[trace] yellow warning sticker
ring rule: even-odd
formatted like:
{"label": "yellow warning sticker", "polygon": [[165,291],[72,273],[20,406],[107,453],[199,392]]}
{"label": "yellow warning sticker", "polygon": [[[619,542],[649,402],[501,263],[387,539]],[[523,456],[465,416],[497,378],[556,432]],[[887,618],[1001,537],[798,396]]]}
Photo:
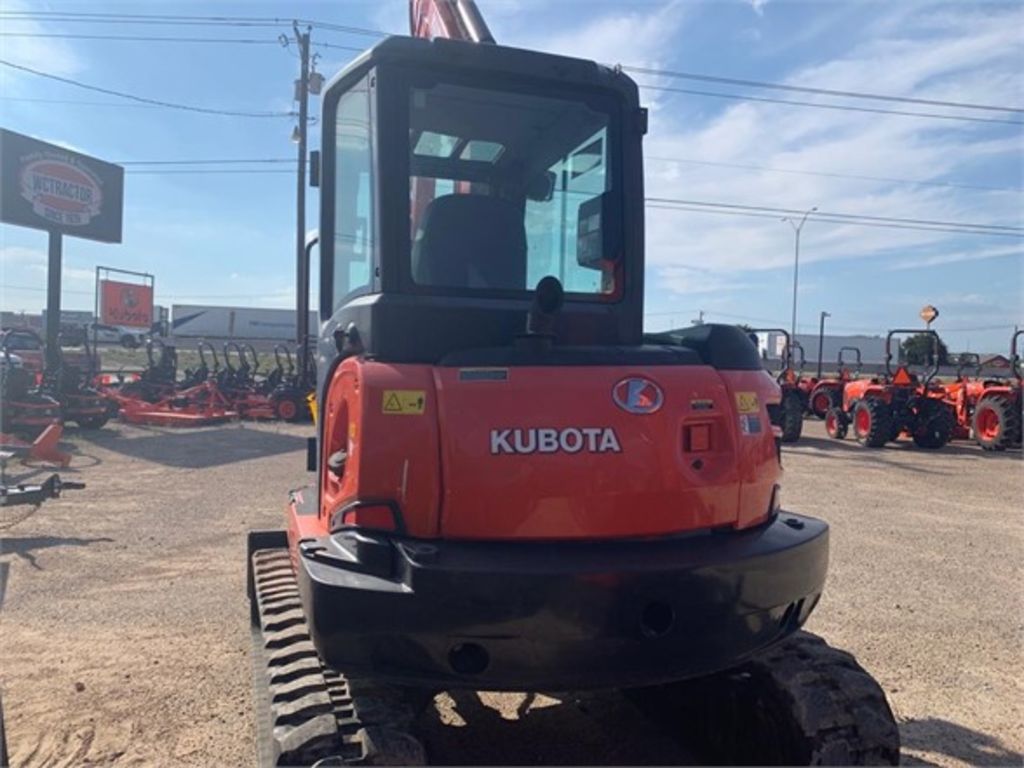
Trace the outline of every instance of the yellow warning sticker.
{"label": "yellow warning sticker", "polygon": [[382,396],[382,413],[393,415],[421,415],[425,412],[426,398],[426,392],[422,390],[384,390]]}
{"label": "yellow warning sticker", "polygon": [[758,413],[759,409],[758,397],[756,392],[737,392],[735,395],[737,409],[740,414]]}

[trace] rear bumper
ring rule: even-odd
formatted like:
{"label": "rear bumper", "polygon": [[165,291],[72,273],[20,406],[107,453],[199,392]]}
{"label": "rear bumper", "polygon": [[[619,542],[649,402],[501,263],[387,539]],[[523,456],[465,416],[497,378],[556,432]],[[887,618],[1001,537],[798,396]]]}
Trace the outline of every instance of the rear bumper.
{"label": "rear bumper", "polygon": [[568,543],[425,542],[349,533],[299,543],[297,575],[313,641],[327,663],[350,674],[368,673],[398,682],[453,688],[551,690],[636,686],[694,677],[725,669],[796,630],[813,610],[824,585],[828,556],[828,526],[821,521],[785,513],[756,530],[613,542]]}

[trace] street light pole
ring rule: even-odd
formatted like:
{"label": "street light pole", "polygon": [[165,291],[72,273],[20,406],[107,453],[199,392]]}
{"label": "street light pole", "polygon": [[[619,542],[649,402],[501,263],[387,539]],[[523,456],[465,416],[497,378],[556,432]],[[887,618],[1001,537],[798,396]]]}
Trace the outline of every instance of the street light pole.
{"label": "street light pole", "polygon": [[820,381],[822,377],[823,359],[823,344],[825,319],[830,317],[830,313],[821,310],[820,314],[819,337],[817,368],[817,377]]}
{"label": "street light pole", "polygon": [[792,313],[791,328],[790,332],[792,341],[796,342],[798,276],[799,264],[800,240],[801,231],[811,213],[817,211],[817,205],[807,211],[800,220],[798,224],[788,217],[785,217],[781,220],[789,223],[795,232],[795,248]]}

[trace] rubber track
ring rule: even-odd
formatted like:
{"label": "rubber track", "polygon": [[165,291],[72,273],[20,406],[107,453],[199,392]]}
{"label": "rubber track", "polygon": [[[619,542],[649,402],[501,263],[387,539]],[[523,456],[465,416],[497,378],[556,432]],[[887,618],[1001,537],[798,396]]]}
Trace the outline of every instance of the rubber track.
{"label": "rubber track", "polygon": [[790,702],[790,715],[801,733],[811,765],[898,765],[900,757],[900,737],[897,725],[882,689],[849,653],[833,648],[818,636],[800,630],[785,642],[756,657],[747,666],[759,670],[773,682],[775,687]]}
{"label": "rubber track", "polygon": [[351,765],[423,765],[426,761],[422,745],[408,731],[415,713],[405,704],[401,691],[369,682],[347,680],[345,676],[323,665],[310,638],[294,573],[286,548],[254,551],[251,563],[260,625],[254,629],[254,680],[257,691],[257,706],[266,710],[258,714],[258,750],[261,766]]}

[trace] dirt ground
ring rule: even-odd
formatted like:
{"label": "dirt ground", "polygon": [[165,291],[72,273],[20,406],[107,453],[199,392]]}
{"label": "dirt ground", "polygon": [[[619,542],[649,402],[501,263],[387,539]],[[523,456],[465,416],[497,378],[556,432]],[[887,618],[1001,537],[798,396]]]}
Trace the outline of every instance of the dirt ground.
{"label": "dirt ground", "polygon": [[[112,425],[97,433],[67,433],[76,457],[66,476],[88,484],[20,520],[21,508],[0,509],[0,679],[13,765],[247,765],[253,762],[248,613],[244,592],[244,542],[247,529],[280,525],[285,489],[305,483],[303,427],[231,425],[183,433]],[[873,451],[827,440],[819,422],[808,422],[803,442],[784,451],[786,508],[825,518],[832,526],[832,561],[827,591],[808,628],[853,653],[881,682],[900,721],[905,762],[926,765],[1021,764],[1024,747],[1024,535],[1024,466],[1019,452],[988,456],[965,444],[928,454],[902,446]],[[573,701],[496,694],[442,694],[419,725],[434,761],[467,764],[667,764],[687,762],[685,749],[651,727],[620,697],[609,695]],[[10,475],[20,478],[32,470],[12,465]]]}

